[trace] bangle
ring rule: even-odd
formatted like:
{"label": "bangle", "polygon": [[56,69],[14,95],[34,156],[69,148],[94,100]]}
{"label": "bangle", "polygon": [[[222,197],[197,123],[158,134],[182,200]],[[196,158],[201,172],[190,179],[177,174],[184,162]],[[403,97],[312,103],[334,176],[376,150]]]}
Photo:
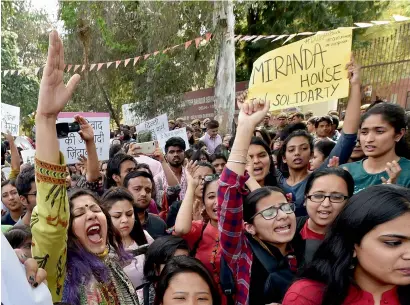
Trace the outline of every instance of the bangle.
{"label": "bangle", "polygon": [[231,153],[230,156],[234,156],[233,155],[241,157],[245,159],[246,161],[247,157],[247,156],[241,154],[235,153]]}
{"label": "bangle", "polygon": [[248,163],[246,162],[235,160],[233,160],[229,159],[228,162],[236,163],[245,165]]}

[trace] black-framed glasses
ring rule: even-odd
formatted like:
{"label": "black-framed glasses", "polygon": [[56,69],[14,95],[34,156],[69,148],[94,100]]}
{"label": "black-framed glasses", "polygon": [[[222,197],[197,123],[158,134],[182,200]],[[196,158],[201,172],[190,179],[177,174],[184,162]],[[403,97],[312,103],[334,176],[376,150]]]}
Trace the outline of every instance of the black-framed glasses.
{"label": "black-framed glasses", "polygon": [[36,196],[37,196],[37,192],[33,192],[35,193],[26,193],[25,196],[31,195]]}
{"label": "black-framed glasses", "polygon": [[254,219],[256,216],[260,214],[265,220],[270,220],[276,217],[278,213],[279,210],[283,210],[282,211],[287,214],[291,214],[294,213],[295,209],[295,204],[293,203],[282,203],[279,207],[273,206],[267,208],[261,211],[256,213],[255,215],[250,218],[250,220]]}
{"label": "black-framed glasses", "polygon": [[202,178],[202,182],[211,182],[219,179],[219,175],[217,174],[213,174],[211,175],[207,175]]}
{"label": "black-framed glasses", "polygon": [[323,194],[316,194],[308,195],[307,198],[313,202],[320,203],[321,203],[327,198],[329,198],[329,201],[333,203],[342,203],[349,198],[349,197],[342,194],[336,194],[338,193],[334,194],[327,195]]}

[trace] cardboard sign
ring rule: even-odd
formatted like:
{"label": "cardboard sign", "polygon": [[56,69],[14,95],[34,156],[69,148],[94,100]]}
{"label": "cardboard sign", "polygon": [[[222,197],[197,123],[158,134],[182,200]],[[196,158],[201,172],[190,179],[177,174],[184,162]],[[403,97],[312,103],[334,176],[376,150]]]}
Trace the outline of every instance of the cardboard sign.
{"label": "cardboard sign", "polygon": [[18,136],[19,134],[20,120],[20,107],[18,107],[2,103],[1,104],[1,111],[2,125],[1,130],[4,134],[8,131],[14,136]]}
{"label": "cardboard sign", "polygon": [[254,63],[249,85],[248,99],[252,100],[256,98],[271,102],[270,111],[274,111],[279,109],[295,107],[328,101],[348,96],[349,90],[349,83],[345,66],[350,60],[350,56],[352,40],[352,29],[342,28],[331,31],[319,33],[313,36],[271,51],[258,58]]}
{"label": "cardboard sign", "polygon": [[123,124],[127,125],[132,126],[138,125],[141,121],[140,119],[135,112],[131,110],[133,105],[134,104],[123,104],[122,106],[123,120]]}
{"label": "cardboard sign", "polygon": [[156,135],[169,131],[167,114],[163,114],[161,115],[156,117],[150,120],[144,122],[135,127],[137,132],[146,131],[151,131],[153,138],[156,139]]}
{"label": "cardboard sign", "polygon": [[[94,139],[97,151],[98,159],[101,160],[109,160],[110,136],[110,118],[109,113],[85,113],[65,112],[61,112],[58,117],[57,123],[67,122],[72,123],[74,120],[74,115],[78,114],[86,119],[92,126],[94,130]],[[78,133],[69,133],[68,137],[63,139],[59,139],[60,145],[60,150],[64,153],[66,164],[73,164],[78,162],[78,158],[82,155],[86,156],[87,154],[85,144]]]}
{"label": "cardboard sign", "polygon": [[187,151],[190,147],[188,139],[186,132],[186,127],[182,128],[165,132],[160,134],[157,134],[157,137],[158,143],[164,153],[165,153],[165,145],[167,140],[173,137],[178,137],[182,138],[185,142],[186,148]]}
{"label": "cardboard sign", "polygon": [[35,164],[35,154],[36,150],[32,149],[27,149],[29,150],[22,150],[21,153],[23,163],[27,163],[33,165]]}

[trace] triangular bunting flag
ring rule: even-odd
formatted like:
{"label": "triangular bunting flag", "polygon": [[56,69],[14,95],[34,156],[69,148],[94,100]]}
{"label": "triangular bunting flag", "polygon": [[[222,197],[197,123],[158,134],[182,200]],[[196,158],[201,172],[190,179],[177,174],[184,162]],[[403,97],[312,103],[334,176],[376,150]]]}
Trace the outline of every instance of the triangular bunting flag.
{"label": "triangular bunting flag", "polygon": [[98,63],[97,67],[97,71],[98,71],[103,67],[104,63]]}
{"label": "triangular bunting flag", "polygon": [[199,44],[202,39],[202,37],[199,37],[195,39],[196,48],[198,48]]}
{"label": "triangular bunting flag", "polygon": [[18,70],[17,73],[17,75],[20,75],[21,74],[23,70]]}
{"label": "triangular bunting flag", "polygon": [[10,75],[13,75],[14,74],[16,70],[10,70]]}
{"label": "triangular bunting flag", "polygon": [[116,63],[116,68],[119,68],[117,67],[121,64],[121,60],[118,60],[114,63]]}
{"label": "triangular bunting flag", "polygon": [[399,15],[393,15],[393,17],[395,21],[400,21],[398,22],[402,21],[406,21],[410,20],[410,18],[408,17],[403,16]]}
{"label": "triangular bunting flag", "polygon": [[295,37],[297,34],[292,34],[284,41],[283,45]]}
{"label": "triangular bunting flag", "polygon": [[296,34],[299,36],[303,36],[315,34],[312,32],[304,32]]}
{"label": "triangular bunting flag", "polygon": [[91,64],[90,67],[90,71],[92,71],[96,65],[97,64]]}
{"label": "triangular bunting flag", "polygon": [[166,48],[162,53],[164,54],[169,51],[170,48]]}
{"label": "triangular bunting flag", "polygon": [[260,35],[252,41],[254,43],[263,38],[264,38],[264,35]]}
{"label": "triangular bunting flag", "polygon": [[373,23],[377,25],[383,25],[388,24],[391,22],[389,21],[370,21]]}
{"label": "triangular bunting flag", "polygon": [[82,72],[85,70],[86,66],[87,65],[82,65],[81,73]]}
{"label": "triangular bunting flag", "polygon": [[68,65],[67,73],[68,72],[71,70],[72,66],[73,65]]}
{"label": "triangular bunting flag", "polygon": [[138,57],[136,57],[134,58],[134,62],[133,66],[135,66],[135,65],[138,61],[140,57],[139,55]]}
{"label": "triangular bunting flag", "polygon": [[281,35],[275,38],[275,39],[270,42],[272,42],[276,41],[288,36],[289,35]]}
{"label": "triangular bunting flag", "polygon": [[144,56],[144,60],[145,60],[152,54],[145,54]]}
{"label": "triangular bunting flag", "polygon": [[211,39],[212,35],[212,33],[206,33],[205,36],[205,38],[207,42]]}
{"label": "triangular bunting flag", "polygon": [[110,65],[114,62],[107,62],[106,64],[108,69],[110,66]]}
{"label": "triangular bunting flag", "polygon": [[65,63],[64,65],[63,72],[65,70],[67,65]]}
{"label": "triangular bunting flag", "polygon": [[235,35],[234,41],[238,41],[242,36],[243,35]]}
{"label": "triangular bunting flag", "polygon": [[264,39],[269,39],[277,37],[279,35],[268,35],[270,36],[265,36]]}
{"label": "triangular bunting flag", "polygon": [[181,45],[176,45],[171,48],[172,49],[174,49],[180,46]]}
{"label": "triangular bunting flag", "polygon": [[249,37],[251,36],[246,35],[244,36],[239,40],[242,41],[246,41],[248,38]]}
{"label": "triangular bunting flag", "polygon": [[369,23],[353,23],[356,25],[361,28],[364,28],[371,27],[375,24]]}
{"label": "triangular bunting flag", "polygon": [[8,74],[9,70],[4,70],[3,72],[3,76],[6,76]]}
{"label": "triangular bunting flag", "polygon": [[253,35],[249,37],[245,40],[248,41],[252,41],[255,37],[256,39],[257,35]]}
{"label": "triangular bunting flag", "polygon": [[40,69],[41,68],[35,68],[35,75],[37,75]]}
{"label": "triangular bunting flag", "polygon": [[129,58],[125,59],[124,63],[124,67],[126,67],[129,62],[131,59],[132,58]]}
{"label": "triangular bunting flag", "polygon": [[158,51],[156,51],[152,54],[155,56],[160,52]]}
{"label": "triangular bunting flag", "polygon": [[82,65],[75,65],[74,70],[72,71],[76,72],[76,70]]}
{"label": "triangular bunting flag", "polygon": [[185,49],[186,49],[191,45],[192,41],[192,40],[185,42]]}

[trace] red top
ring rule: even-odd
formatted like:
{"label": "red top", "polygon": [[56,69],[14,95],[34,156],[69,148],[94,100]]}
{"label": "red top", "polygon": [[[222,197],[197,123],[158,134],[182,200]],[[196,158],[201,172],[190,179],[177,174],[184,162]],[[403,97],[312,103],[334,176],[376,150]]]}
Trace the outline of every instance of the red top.
{"label": "red top", "polygon": [[[325,286],[324,284],[314,281],[305,279],[296,281],[289,289],[286,294],[282,303],[282,305],[321,305]],[[374,304],[373,295],[352,285],[349,290],[348,296],[342,304],[345,305],[353,305]],[[400,305],[396,287],[383,293],[380,304],[396,305]]]}
{"label": "red top", "polygon": [[310,229],[309,230],[308,224],[309,218],[305,223],[302,229],[301,228],[300,234],[304,241],[305,240],[309,239],[318,240],[324,240],[325,236],[325,234],[320,234],[315,232]]}

